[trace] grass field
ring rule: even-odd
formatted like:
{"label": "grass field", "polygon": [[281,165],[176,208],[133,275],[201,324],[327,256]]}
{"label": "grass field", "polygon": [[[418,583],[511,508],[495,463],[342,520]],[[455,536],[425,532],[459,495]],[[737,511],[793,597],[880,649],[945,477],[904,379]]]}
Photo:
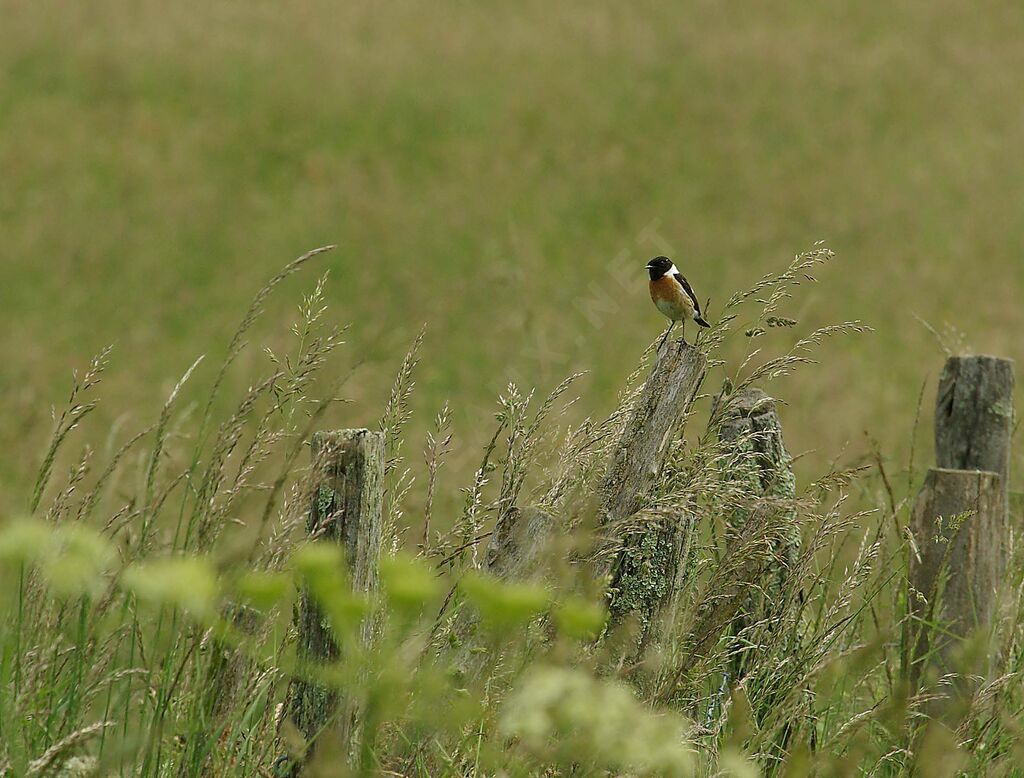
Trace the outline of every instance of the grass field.
{"label": "grass field", "polygon": [[[332,317],[350,325],[347,365],[359,366],[345,392],[353,403],[333,421],[352,426],[377,418],[397,363],[422,324],[429,326],[415,401],[417,430],[449,399],[455,413],[457,460],[467,465],[482,442],[479,417],[511,378],[547,389],[572,370],[588,370],[583,411],[606,412],[625,373],[663,324],[647,300],[641,264],[667,248],[714,310],[731,293],[824,238],[841,258],[821,285],[788,311],[808,325],[857,318],[875,327],[876,335],[845,342],[837,358],[778,391],[800,409],[786,417],[794,450],[861,449],[864,429],[881,438],[888,453],[905,448],[920,382],[935,371],[941,354],[916,316],[961,330],[973,349],[1015,356],[1024,322],[1024,212],[1019,209],[1024,115],[1017,93],[1024,60],[1024,11],[1013,1],[988,4],[983,14],[960,3],[777,3],[728,9],[716,3],[562,4],[387,4],[181,2],[173,6],[105,0],[85,5],[5,2],[0,30],[0,252],[0,306],[4,319],[0,388],[9,410],[0,437],[18,455],[3,462],[4,504],[17,509],[49,428],[49,408],[65,395],[71,371],[108,343],[116,346],[99,423],[130,414],[129,427],[152,415],[182,372],[200,354],[219,356],[254,290],[291,258],[319,244],[339,244],[325,260]],[[275,300],[253,337],[258,344],[281,345],[298,295],[313,286],[315,269]]]}
{"label": "grass field", "polygon": [[[779,355],[817,326],[858,319],[874,331],[829,339],[820,360],[772,383],[802,490],[833,467],[862,464],[875,446],[906,497],[917,487],[903,472],[915,442],[918,470],[929,461],[930,407],[945,349],[1019,357],[1024,329],[1024,102],[1024,6],[1005,0],[976,7],[957,2],[685,3],[370,3],[98,0],[85,4],[0,0],[0,392],[6,408],[0,430],[0,517],[76,515],[112,532],[51,538],[36,525],[0,525],[13,543],[0,557],[41,563],[40,579],[0,569],[16,629],[3,636],[0,680],[19,690],[0,706],[0,727],[17,747],[0,756],[23,768],[79,729],[99,719],[97,689],[106,689],[105,717],[120,720],[102,762],[155,775],[217,763],[226,775],[266,767],[282,685],[293,670],[286,606],[276,604],[264,639],[245,656],[269,669],[233,700],[221,741],[202,741],[195,729],[208,720],[204,630],[229,646],[244,642],[215,606],[242,595],[243,584],[226,573],[248,535],[232,527],[263,502],[263,485],[219,480],[243,449],[216,447],[251,438],[269,473],[304,429],[305,413],[342,378],[339,400],[315,419],[318,428],[401,426],[403,463],[416,471],[409,504],[420,506],[428,488],[420,451],[440,409],[451,407],[451,450],[435,493],[434,529],[458,528],[473,504],[473,478],[498,413],[526,416],[508,382],[543,395],[580,370],[565,420],[602,419],[617,408],[625,381],[665,323],[647,300],[645,261],[669,253],[693,284],[716,322],[728,298],[822,241],[838,255],[777,311],[799,323],[744,338],[758,318],[752,304],[719,350],[704,389],[713,393],[755,347]],[[872,517],[835,531],[831,573],[806,570],[820,625],[849,610],[851,632],[824,649],[817,731],[844,754],[876,760],[882,775],[944,760],[951,744],[927,742],[918,762],[884,755],[901,744],[904,708],[859,740],[858,710],[903,697],[891,675],[903,596],[878,565],[903,557],[902,539]],[[769,773],[783,759],[796,776],[803,756],[780,745],[811,713],[775,704],[768,653],[750,693],[755,735],[707,687],[690,686],[687,713],[723,717],[700,750],[700,775],[747,774],[746,753]],[[528,693],[519,725],[483,701],[426,750],[415,740],[429,710],[406,729],[384,716],[374,766],[405,764],[412,774],[495,774],[509,737],[528,744]],[[45,490],[33,488],[73,376],[112,343],[96,407],[60,446]],[[298,517],[291,490],[280,506],[280,548],[260,547],[258,570],[309,585],[324,559],[291,556]],[[274,289],[222,382],[218,372],[252,296],[293,257],[335,243]],[[978,735],[970,765],[1008,764],[1024,698],[1018,685],[1006,693],[1005,722]],[[525,684],[567,685],[585,707],[610,694],[639,735],[657,740],[659,723],[589,677],[527,677]],[[253,426],[269,397],[233,416],[244,395],[275,367],[266,351],[316,360],[288,364],[264,426]],[[400,616],[367,673],[418,648],[412,617]],[[386,409],[402,359],[425,325],[408,405]],[[600,665],[568,630],[543,655],[554,667]],[[577,770],[590,741],[554,755],[527,747],[519,775],[546,764]],[[121,461],[117,448],[157,420],[180,378],[202,356],[162,423]],[[849,512],[881,505],[882,486],[870,477],[854,485]],[[181,551],[209,554],[187,570],[153,567],[152,557]],[[86,566],[81,580],[49,581],[63,553]],[[805,535],[834,521],[824,503],[798,518]],[[322,289],[323,320],[299,305],[329,270]],[[423,517],[417,507],[396,518],[414,543]],[[337,349],[311,338],[334,323],[347,328]],[[427,672],[398,687],[413,697],[439,681]],[[521,466],[530,486],[548,482],[542,459]],[[706,538],[704,576],[719,561],[716,538]],[[120,506],[139,512],[141,531],[120,526]],[[174,580],[194,576],[208,594],[175,590]],[[111,456],[118,463],[107,486],[90,491]],[[866,688],[848,689],[838,675],[863,670]],[[667,481],[658,488],[736,508]],[[144,697],[152,703],[129,727],[127,710]],[[440,593],[426,584],[412,599],[432,605]],[[513,602],[521,592],[490,592],[481,601]],[[499,516],[502,503],[482,497],[482,515]],[[838,559],[855,566],[850,597]],[[600,769],[630,770],[617,751]],[[877,526],[884,547],[857,545]],[[475,746],[464,735],[475,714],[481,719]],[[842,653],[868,646],[864,667]],[[241,720],[261,733],[241,745]],[[710,405],[687,433],[694,445]],[[851,774],[830,761],[820,774]],[[1011,654],[1024,639],[1010,629]]]}

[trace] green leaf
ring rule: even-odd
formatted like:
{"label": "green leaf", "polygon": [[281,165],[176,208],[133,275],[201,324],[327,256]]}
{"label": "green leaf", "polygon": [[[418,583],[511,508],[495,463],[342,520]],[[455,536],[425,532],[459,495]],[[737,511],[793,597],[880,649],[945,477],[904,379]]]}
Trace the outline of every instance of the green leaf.
{"label": "green leaf", "polygon": [[390,605],[398,610],[408,612],[418,612],[428,603],[437,597],[441,588],[439,580],[434,570],[421,561],[408,554],[400,552],[392,556],[386,556],[381,559],[379,567],[382,587]]}
{"label": "green leaf", "polygon": [[581,640],[589,640],[597,637],[603,628],[606,620],[607,610],[600,605],[574,596],[561,604],[554,610],[554,618],[560,632],[569,637]]}
{"label": "green leaf", "polygon": [[218,592],[218,582],[212,565],[204,559],[188,557],[161,560],[133,565],[126,572],[123,578],[124,586],[142,600],[157,605],[167,605],[191,612],[197,616],[207,616],[213,614]]}
{"label": "green leaf", "polygon": [[461,589],[469,600],[478,610],[484,622],[493,627],[505,628],[527,623],[544,611],[550,603],[550,594],[543,588],[536,585],[503,583],[496,579],[479,574],[474,573],[466,576],[460,584]]}

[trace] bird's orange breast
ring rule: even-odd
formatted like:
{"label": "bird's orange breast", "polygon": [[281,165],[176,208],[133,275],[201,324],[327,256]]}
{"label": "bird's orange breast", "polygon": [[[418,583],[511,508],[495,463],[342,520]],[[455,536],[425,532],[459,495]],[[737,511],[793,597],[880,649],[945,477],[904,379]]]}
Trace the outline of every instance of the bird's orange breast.
{"label": "bird's orange breast", "polygon": [[679,283],[668,274],[659,279],[649,282],[650,293],[652,300],[661,313],[671,320],[678,321],[690,318],[694,312],[692,302]]}

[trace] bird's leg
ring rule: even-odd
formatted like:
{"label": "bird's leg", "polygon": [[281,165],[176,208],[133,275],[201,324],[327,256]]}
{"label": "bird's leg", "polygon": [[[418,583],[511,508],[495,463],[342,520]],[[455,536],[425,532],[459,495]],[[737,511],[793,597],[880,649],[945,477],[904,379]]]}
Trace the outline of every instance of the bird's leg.
{"label": "bird's leg", "polygon": [[685,345],[687,345],[685,338],[685,320],[681,322],[681,333],[680,342]]}
{"label": "bird's leg", "polygon": [[662,339],[659,343],[657,351],[658,350],[659,352],[664,345],[672,331],[676,323],[675,321],[671,321],[670,325]]}

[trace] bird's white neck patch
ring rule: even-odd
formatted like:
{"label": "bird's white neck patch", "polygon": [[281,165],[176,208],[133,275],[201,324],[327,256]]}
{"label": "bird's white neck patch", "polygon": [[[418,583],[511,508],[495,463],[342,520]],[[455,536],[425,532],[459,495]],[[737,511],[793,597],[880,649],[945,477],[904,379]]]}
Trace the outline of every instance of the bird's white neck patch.
{"label": "bird's white neck patch", "polygon": [[669,270],[664,274],[667,276],[673,276],[680,273],[674,263]]}

